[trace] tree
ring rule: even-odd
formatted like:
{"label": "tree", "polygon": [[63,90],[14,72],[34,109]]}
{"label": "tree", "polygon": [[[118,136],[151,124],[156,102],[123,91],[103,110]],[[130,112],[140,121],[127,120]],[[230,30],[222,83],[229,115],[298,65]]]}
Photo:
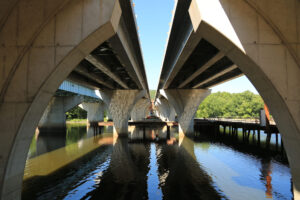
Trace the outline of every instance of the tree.
{"label": "tree", "polygon": [[203,118],[225,117],[226,118],[259,118],[259,112],[263,107],[264,104],[262,98],[258,95],[254,94],[250,91],[246,91],[242,93],[236,93],[220,92],[214,93],[208,96],[200,105],[196,113],[196,117]]}

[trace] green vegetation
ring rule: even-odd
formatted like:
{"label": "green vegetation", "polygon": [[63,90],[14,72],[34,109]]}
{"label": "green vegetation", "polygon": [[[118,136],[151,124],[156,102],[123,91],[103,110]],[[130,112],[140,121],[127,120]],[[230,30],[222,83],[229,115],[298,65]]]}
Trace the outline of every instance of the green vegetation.
{"label": "green vegetation", "polygon": [[74,119],[86,119],[87,117],[87,112],[83,109],[78,106],[76,106],[67,112],[66,113],[67,120]]}
{"label": "green vegetation", "polygon": [[242,93],[236,93],[220,92],[214,93],[208,96],[200,105],[196,114],[196,118],[213,118],[217,117],[234,118],[259,118],[259,110],[263,109],[264,103],[261,97],[249,91],[246,91]]}
{"label": "green vegetation", "polygon": [[150,97],[153,102],[156,94],[156,90],[150,90]]}

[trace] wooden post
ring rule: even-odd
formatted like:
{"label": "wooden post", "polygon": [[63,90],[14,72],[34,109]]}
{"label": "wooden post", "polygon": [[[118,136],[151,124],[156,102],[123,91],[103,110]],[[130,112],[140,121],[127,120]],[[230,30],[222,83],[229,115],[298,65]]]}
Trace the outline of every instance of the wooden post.
{"label": "wooden post", "polygon": [[167,140],[171,139],[170,138],[170,126],[167,126]]}
{"label": "wooden post", "polygon": [[266,143],[266,147],[268,150],[270,146],[271,134],[270,133],[267,133]]}
{"label": "wooden post", "polygon": [[260,146],[260,128],[258,128],[258,146]]}
{"label": "wooden post", "polygon": [[278,133],[274,133],[276,134],[276,153],[278,150]]}

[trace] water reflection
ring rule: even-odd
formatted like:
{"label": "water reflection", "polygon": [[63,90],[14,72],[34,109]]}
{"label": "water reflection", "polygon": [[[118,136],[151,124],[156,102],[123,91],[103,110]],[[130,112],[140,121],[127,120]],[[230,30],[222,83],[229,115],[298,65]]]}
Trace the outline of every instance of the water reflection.
{"label": "water reflection", "polygon": [[90,197],[94,199],[148,199],[147,186],[147,178],[149,159],[149,150],[150,152],[149,144],[128,144],[128,139],[117,139],[114,145],[113,151],[111,155],[110,163],[108,168],[102,176],[100,182],[96,185],[94,190],[88,193],[86,197]]}
{"label": "water reflection", "polygon": [[273,159],[273,157],[245,147],[244,144],[230,143],[223,143],[211,138],[202,138],[195,140],[185,137],[178,137],[177,130],[173,128],[169,130],[165,127],[130,127],[131,132],[128,139],[113,137],[112,128],[106,128],[96,134],[84,126],[69,126],[65,135],[47,134],[38,134],[33,141],[30,152],[31,155],[27,161],[24,178],[23,199],[154,199],[264,199],[268,198],[277,199],[292,199],[291,186],[291,175],[287,165]]}
{"label": "water reflection", "polygon": [[211,179],[202,169],[196,159],[194,152],[194,142],[187,138],[185,138],[180,141],[180,145],[159,145],[158,164],[159,162],[159,173],[164,199],[220,199],[221,197],[219,193],[215,189],[212,184]]}

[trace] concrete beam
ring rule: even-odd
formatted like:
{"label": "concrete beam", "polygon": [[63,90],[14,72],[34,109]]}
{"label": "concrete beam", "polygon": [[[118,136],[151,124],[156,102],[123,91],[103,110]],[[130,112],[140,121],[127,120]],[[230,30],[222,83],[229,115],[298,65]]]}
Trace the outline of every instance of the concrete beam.
{"label": "concrete beam", "polygon": [[143,89],[148,90],[148,83],[146,82],[147,78],[143,76],[142,69],[145,66],[141,66],[144,64],[140,62],[139,61],[136,54],[135,53],[135,48],[131,41],[129,40],[130,36],[125,24],[125,19],[121,18],[119,28],[117,32],[117,37],[119,38],[115,38],[120,41],[116,43],[115,42],[111,43],[113,49],[119,49],[121,45],[122,47],[125,51],[128,58],[130,62],[130,66],[124,66],[128,72],[129,71],[135,70],[134,71],[137,76],[139,82]]}
{"label": "concrete beam", "polygon": [[225,56],[224,55],[222,52],[220,52],[218,53],[202,66],[199,66],[198,70],[195,72],[187,79],[182,83],[179,86],[179,88],[182,88],[198,76],[212,66],[218,61]]}
{"label": "concrete beam", "polygon": [[128,135],[128,122],[130,115],[131,112],[136,102],[141,98],[146,95],[146,91],[144,90],[107,90],[103,91],[100,91],[100,94],[103,100],[107,106],[110,114],[111,115],[114,122],[114,134],[118,134],[118,136],[123,136],[127,137]]}
{"label": "concrete beam", "polygon": [[160,92],[173,106],[177,114],[179,127],[179,134],[182,135],[193,136],[194,132],[194,117],[198,108],[200,104],[211,92],[211,90],[203,89],[170,89],[166,90],[160,90]]}
{"label": "concrete beam", "polygon": [[76,72],[96,82],[105,86],[110,89],[113,89],[114,87],[112,85],[108,83],[100,77],[95,75],[95,74],[89,72],[84,66],[80,65],[79,65],[73,70]]}
{"label": "concrete beam", "polygon": [[[194,86],[191,88],[195,89],[200,87],[206,83],[207,83],[227,73],[237,68],[237,66],[235,65],[232,66],[224,70],[219,72],[213,76],[211,77],[206,77],[208,78],[198,83]],[[223,82],[222,83],[229,81],[229,79],[228,79]],[[235,76],[234,79],[236,78]]]}
{"label": "concrete beam", "polygon": [[124,88],[127,89],[129,89],[126,83],[125,83],[116,75],[112,72],[109,68],[100,58],[96,58],[96,57],[92,55],[88,55],[85,59],[97,68],[101,70],[101,71],[107,75],[120,85]]}
{"label": "concrete beam", "polygon": [[97,83],[75,72],[72,72],[67,78],[66,80],[68,80],[84,86],[92,89],[99,90],[101,87],[102,86]]}

